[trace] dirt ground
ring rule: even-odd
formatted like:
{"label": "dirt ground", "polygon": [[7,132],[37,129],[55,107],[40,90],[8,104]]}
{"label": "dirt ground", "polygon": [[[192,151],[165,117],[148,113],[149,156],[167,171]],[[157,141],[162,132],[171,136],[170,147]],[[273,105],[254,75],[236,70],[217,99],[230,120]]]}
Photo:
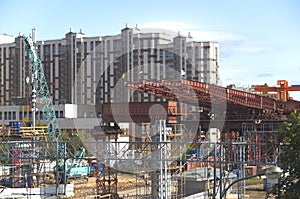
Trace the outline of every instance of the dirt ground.
{"label": "dirt ground", "polygon": [[[97,194],[96,185],[96,177],[89,177],[88,180],[88,182],[83,184],[75,184],[74,188],[75,196],[74,198],[81,198],[84,196],[91,195],[95,195]],[[142,186],[144,182],[140,181],[137,182],[135,177],[130,175],[122,174],[120,175],[118,175],[118,191],[126,190],[127,189],[131,189],[135,188],[137,183]]]}
{"label": "dirt ground", "polygon": [[[75,185],[75,197],[72,198],[76,199],[82,198],[85,196],[91,195],[95,195],[97,194],[96,185],[96,177],[92,177],[88,178],[88,183]],[[118,175],[118,193],[126,193],[126,190],[130,191],[134,193],[135,191],[136,184],[137,182],[135,177],[130,175],[120,174],[122,175]],[[266,193],[263,189],[263,185],[261,184],[254,184],[250,185],[247,185],[246,190],[246,198],[255,199],[266,199]],[[232,194],[229,196],[228,194],[227,198],[230,199],[237,198],[237,195]],[[143,186],[143,182],[142,181],[138,181],[139,186]],[[267,199],[272,199],[275,197],[270,197]]]}
{"label": "dirt ground", "polygon": [[[257,184],[255,185],[250,185],[246,187],[246,194],[248,198],[253,199],[251,198],[256,199],[266,199],[266,191],[263,190],[263,185],[261,184]],[[270,196],[269,195],[268,199],[274,199],[274,197]]]}

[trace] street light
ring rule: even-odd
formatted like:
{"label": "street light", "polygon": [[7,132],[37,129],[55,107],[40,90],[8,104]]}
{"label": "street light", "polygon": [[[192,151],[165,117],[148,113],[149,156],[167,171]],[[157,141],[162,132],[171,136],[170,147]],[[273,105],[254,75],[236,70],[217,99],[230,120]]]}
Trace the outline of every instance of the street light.
{"label": "street light", "polygon": [[268,166],[264,168],[261,173],[255,174],[257,175],[250,176],[243,178],[237,180],[233,182],[226,188],[225,189],[222,193],[220,199],[221,199],[225,196],[227,191],[235,184],[241,181],[254,178],[259,176],[266,175],[268,179],[269,178],[272,179],[277,178],[281,175],[282,171],[278,166]]}

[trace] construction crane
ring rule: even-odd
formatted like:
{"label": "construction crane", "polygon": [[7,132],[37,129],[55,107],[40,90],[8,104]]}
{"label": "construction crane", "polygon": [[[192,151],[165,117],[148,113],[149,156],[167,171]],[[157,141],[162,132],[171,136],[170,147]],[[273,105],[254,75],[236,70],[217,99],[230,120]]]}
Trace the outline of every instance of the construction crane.
{"label": "construction crane", "polygon": [[[50,94],[44,73],[43,67],[39,58],[37,54],[35,46],[33,41],[31,37],[26,37],[28,36],[23,35],[24,40],[26,44],[26,49],[28,57],[30,61],[30,66],[29,64],[31,76],[32,90],[32,110],[34,114],[37,110],[36,107],[41,108],[43,118],[49,126],[48,127],[48,135],[49,141],[53,142],[58,141],[62,141],[61,131],[57,122],[54,108],[51,95]],[[35,117],[35,114],[32,115]]]}
{"label": "construction crane", "polygon": [[271,87],[266,84],[264,85],[255,85],[254,88],[256,92],[276,92],[277,94],[276,96],[277,100],[281,100],[282,101],[287,102],[289,98],[289,91],[300,91],[300,85],[294,85],[288,86],[288,81],[286,80],[277,80],[277,86],[271,86]]}
{"label": "construction crane", "polygon": [[[63,142],[61,131],[58,124],[54,108],[52,99],[46,80],[43,67],[40,59],[37,54],[33,39],[29,37],[22,35],[25,42],[27,54],[30,61],[30,69],[32,88],[32,96],[33,128],[35,132],[35,115],[38,107],[42,112],[43,120],[47,123],[48,127],[48,139],[51,146],[57,150],[56,159],[56,164],[58,167],[58,175],[56,181],[62,181],[63,176],[69,175],[74,167],[80,167],[74,163],[77,161],[73,161],[70,165],[65,164],[64,161],[66,154],[67,146]],[[77,154],[84,154],[84,147],[79,147],[75,152],[74,158],[83,158],[82,155],[78,156]],[[34,31],[32,36],[34,39]],[[68,179],[64,178],[64,182]]]}
{"label": "construction crane", "polygon": [[[32,90],[32,96],[33,128],[35,132],[35,116],[37,109],[37,105],[41,109],[42,113],[43,119],[48,125],[48,139],[52,147],[57,149],[56,158],[56,171],[60,171],[56,175],[56,179],[57,187],[62,176],[65,176],[64,168],[64,164],[62,160],[65,156],[65,145],[61,142],[62,138],[61,131],[57,122],[56,116],[51,96],[46,80],[43,67],[40,59],[37,54],[33,39],[30,37],[23,35],[23,38],[25,42],[27,55],[30,61],[29,68],[31,76]],[[33,38],[35,37],[34,32],[32,34]]]}

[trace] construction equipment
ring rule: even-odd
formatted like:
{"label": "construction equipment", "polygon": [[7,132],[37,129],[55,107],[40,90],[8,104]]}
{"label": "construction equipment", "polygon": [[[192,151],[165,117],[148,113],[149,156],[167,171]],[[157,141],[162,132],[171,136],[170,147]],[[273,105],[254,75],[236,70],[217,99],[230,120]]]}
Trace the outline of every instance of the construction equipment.
{"label": "construction equipment", "polygon": [[[79,151],[75,151],[75,160],[74,157],[72,161],[69,165],[65,162],[67,149],[66,144],[63,143],[61,131],[57,122],[56,116],[52,100],[48,86],[46,80],[43,67],[40,59],[37,54],[35,46],[33,41],[31,37],[23,36],[26,46],[27,54],[29,58],[30,62],[30,68],[32,88],[32,96],[33,128],[35,132],[35,114],[38,108],[42,111],[43,119],[48,126],[48,138],[50,145],[54,148],[55,146],[57,150],[56,157],[56,163],[59,172],[55,180],[61,182],[66,182],[68,177],[77,176],[84,176],[89,174],[89,167],[83,166],[77,163],[84,157],[84,148],[80,146]],[[34,39],[34,32],[32,36]]]}
{"label": "construction equipment", "polygon": [[72,179],[80,177],[85,177],[89,176],[90,177],[94,176],[95,172],[99,171],[99,172],[103,173],[102,162],[98,162],[96,158],[85,158],[85,148],[81,146],[80,146],[78,150],[76,151],[76,155],[74,159],[73,157],[70,164],[67,164],[66,169],[68,177],[68,179]]}
{"label": "construction equipment", "polygon": [[68,183],[78,184],[87,182],[87,177],[91,177],[94,176],[97,171],[102,172],[103,172],[102,166],[101,168],[102,163],[97,161],[96,159],[89,159],[85,158],[85,148],[81,146],[80,146],[76,152],[75,158],[69,159],[65,162],[65,166],[59,166],[64,164],[62,163],[58,165],[59,173],[62,173],[63,175],[61,175],[59,180],[63,183],[64,177],[65,174],[66,175],[66,179]]}
{"label": "construction equipment", "polygon": [[276,92],[277,94],[276,98],[279,100],[286,102],[289,100],[289,91],[300,91],[300,85],[294,85],[288,86],[288,81],[286,80],[277,80],[277,86],[271,86],[271,87],[266,84],[264,85],[255,85],[254,88],[256,92],[261,92],[265,93],[270,92]]}
{"label": "construction equipment", "polygon": [[[30,37],[23,36],[26,46],[27,54],[30,60],[30,65],[31,81],[33,85],[32,88],[32,107],[36,107],[37,104],[41,108],[43,115],[43,119],[48,125],[48,133],[49,141],[53,143],[56,141],[62,141],[61,132],[57,122],[54,108],[51,95],[50,94],[44,73],[43,67],[40,60],[38,56],[33,42]],[[32,111],[35,113],[37,109],[33,108]],[[61,150],[62,153],[65,150]],[[63,149],[63,146],[60,147]]]}

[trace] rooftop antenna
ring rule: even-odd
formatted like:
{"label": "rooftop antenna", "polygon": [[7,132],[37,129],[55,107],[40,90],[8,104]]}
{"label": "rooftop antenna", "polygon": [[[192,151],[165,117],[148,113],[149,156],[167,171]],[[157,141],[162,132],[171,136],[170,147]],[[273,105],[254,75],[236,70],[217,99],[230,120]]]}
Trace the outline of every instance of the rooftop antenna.
{"label": "rooftop antenna", "polygon": [[35,44],[36,42],[36,30],[34,27],[32,30],[32,35],[31,33],[33,43]]}

